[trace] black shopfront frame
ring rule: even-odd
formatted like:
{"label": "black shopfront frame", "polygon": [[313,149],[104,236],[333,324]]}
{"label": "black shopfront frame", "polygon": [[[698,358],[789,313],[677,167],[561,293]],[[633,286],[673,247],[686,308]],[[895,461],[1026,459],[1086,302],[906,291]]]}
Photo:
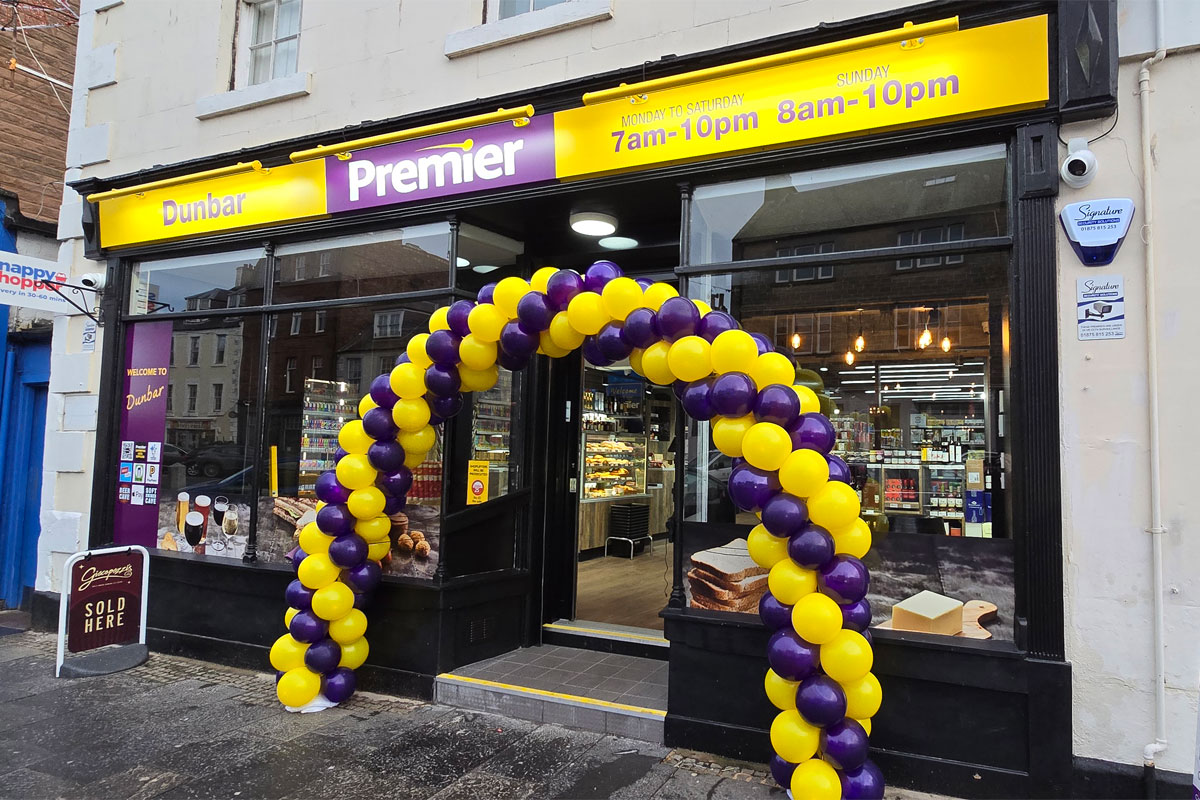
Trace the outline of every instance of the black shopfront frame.
{"label": "black shopfront frame", "polygon": [[[123,251],[118,257],[99,251],[95,205],[85,206],[88,255],[108,259],[110,291],[103,300],[104,335],[90,544],[107,543],[113,523],[111,455],[117,438],[118,397],[125,328],[132,320],[122,316],[135,258],[205,252],[438,220],[490,203],[665,180],[678,180],[683,208],[679,276],[715,270],[688,264],[687,206],[691,186],[757,174],[1004,142],[1010,153],[1011,235],[961,244],[963,251],[1011,250],[1011,359],[1008,418],[1014,464],[1009,514],[1016,537],[1016,637],[1012,648],[897,632],[875,632],[876,671],[883,682],[886,701],[871,736],[876,758],[891,783],[969,797],[1062,796],[1073,794],[1070,667],[1065,660],[1063,601],[1054,198],[1057,192],[1057,126],[1061,121],[1108,116],[1116,106],[1116,3],[1104,1],[995,4],[936,2],[684,58],[675,58],[533,91],[356,128],[357,137],[465,115],[519,100],[546,112],[575,105],[583,91],[725,63],[959,13],[964,27],[1049,12],[1052,100],[1046,109],[553,186],[546,186],[333,219]],[[430,698],[437,673],[541,639],[547,524],[552,521],[565,472],[545,457],[531,464],[525,491],[447,517],[445,529],[477,527],[526,507],[530,518],[513,569],[431,582],[386,578],[370,611],[372,660],[359,671],[361,686]],[[665,621],[671,672],[666,744],[761,760],[770,751],[766,731],[772,711],[760,694],[768,631],[752,620],[683,607],[679,563]],[[158,649],[261,669],[281,626],[283,592],[293,573],[282,566],[249,567],[200,557],[153,555],[150,644]],[[272,164],[299,147],[325,142],[326,134],[109,180],[76,183],[82,193],[185,174],[251,155]],[[548,363],[530,367],[528,453],[550,452],[555,430]],[[1090,29],[1089,14],[1103,35],[1088,69],[1077,63],[1079,30]],[[372,299],[410,300],[454,296],[453,269],[448,289]],[[881,251],[880,256],[919,254],[917,247]],[[740,263],[735,268],[773,268],[778,262]],[[258,367],[267,370],[265,332]],[[712,675],[731,677],[714,692]],[[680,469],[676,509],[683,509]],[[270,307],[270,313],[291,311],[296,305]],[[152,318],[205,316],[186,312]]]}

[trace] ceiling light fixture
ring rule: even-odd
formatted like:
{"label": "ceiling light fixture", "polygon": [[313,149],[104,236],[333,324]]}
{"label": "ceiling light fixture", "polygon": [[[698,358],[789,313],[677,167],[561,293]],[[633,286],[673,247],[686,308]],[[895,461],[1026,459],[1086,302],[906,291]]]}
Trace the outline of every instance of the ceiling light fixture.
{"label": "ceiling light fixture", "polygon": [[478,273],[483,274],[489,273],[498,269],[498,266],[490,265],[477,265],[472,268],[474,272]]}
{"label": "ceiling light fixture", "polygon": [[853,365],[855,358],[854,352],[848,349],[844,358],[847,365]]}
{"label": "ceiling light fixture", "polygon": [[951,349],[952,344],[950,339],[948,336],[944,336],[941,342],[941,348],[943,351],[948,353]]}
{"label": "ceiling light fixture", "polygon": [[613,250],[624,250],[636,248],[639,244],[638,240],[629,237],[617,236],[608,236],[599,240],[598,244],[602,247]]}
{"label": "ceiling light fixture", "polygon": [[569,218],[570,227],[577,233],[588,236],[607,237],[615,233],[617,226],[617,218],[611,215],[599,212],[577,212],[571,214]]}
{"label": "ceiling light fixture", "polygon": [[793,333],[790,339],[791,346],[794,350],[798,350],[802,343],[802,339],[799,333]]}
{"label": "ceiling light fixture", "polygon": [[470,266],[471,262],[467,259],[460,256],[456,257],[456,266],[459,268],[464,268]]}
{"label": "ceiling light fixture", "polygon": [[860,353],[864,351],[866,343],[863,333],[862,317],[863,309],[858,309],[859,315],[859,332],[857,338],[855,339],[854,346],[855,351]]}

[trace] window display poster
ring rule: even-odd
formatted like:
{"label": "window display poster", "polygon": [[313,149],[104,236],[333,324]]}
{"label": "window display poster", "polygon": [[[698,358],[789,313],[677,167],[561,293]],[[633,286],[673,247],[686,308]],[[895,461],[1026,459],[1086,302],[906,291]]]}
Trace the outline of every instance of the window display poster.
{"label": "window display poster", "polygon": [[171,322],[145,322],[130,326],[126,345],[120,425],[120,444],[116,459],[118,467],[115,518],[114,542],[119,545],[128,544],[156,547],[158,522],[158,489],[161,449],[166,427],[167,389],[173,326]]}
{"label": "window display poster", "polygon": [[1102,277],[1078,278],[1077,283],[1077,322],[1078,340],[1125,339],[1125,327],[1123,275],[1107,275]]}

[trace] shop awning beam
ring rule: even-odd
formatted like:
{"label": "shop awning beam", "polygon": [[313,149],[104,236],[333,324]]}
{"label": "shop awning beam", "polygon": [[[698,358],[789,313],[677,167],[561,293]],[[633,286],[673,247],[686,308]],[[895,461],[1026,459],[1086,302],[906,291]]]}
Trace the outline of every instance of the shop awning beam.
{"label": "shop awning beam", "polygon": [[333,154],[343,160],[348,159],[353,151],[444,133],[482,126],[498,122],[511,121],[518,127],[528,124],[535,111],[532,104],[512,109],[500,109],[496,111],[417,127],[395,132],[297,151],[290,154],[290,160],[295,163],[324,158]]}
{"label": "shop awning beam", "polygon": [[98,202],[102,200],[143,193],[147,191],[188,183],[198,180],[225,176],[253,171],[265,171],[260,161],[256,160],[251,162],[240,162],[234,165],[214,169],[137,185],[88,195],[86,199],[90,203]]}
{"label": "shop awning beam", "polygon": [[959,18],[955,17],[919,24],[907,22],[899,29],[875,33],[787,52],[631,84],[622,84],[617,87],[583,94],[582,99],[585,106],[626,98],[639,98],[652,92],[719,78],[866,48],[889,43],[901,42],[903,47],[917,47],[923,44],[923,37],[959,30]]}

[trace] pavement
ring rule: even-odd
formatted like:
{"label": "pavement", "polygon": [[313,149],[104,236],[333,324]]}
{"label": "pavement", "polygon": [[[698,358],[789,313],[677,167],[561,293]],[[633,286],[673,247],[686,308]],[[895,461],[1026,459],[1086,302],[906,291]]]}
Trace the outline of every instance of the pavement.
{"label": "pavement", "polygon": [[[273,676],[154,653],[143,666],[108,676],[72,680],[53,677],[55,637],[46,633],[12,632],[0,636],[0,798],[267,798],[403,798],[435,800],[513,798],[655,798],[661,800],[785,799],[761,764],[747,764],[619,737],[518,720],[407,699],[359,693],[343,706],[314,714],[288,714],[274,698]],[[920,800],[931,795],[889,789],[888,800]]]}

